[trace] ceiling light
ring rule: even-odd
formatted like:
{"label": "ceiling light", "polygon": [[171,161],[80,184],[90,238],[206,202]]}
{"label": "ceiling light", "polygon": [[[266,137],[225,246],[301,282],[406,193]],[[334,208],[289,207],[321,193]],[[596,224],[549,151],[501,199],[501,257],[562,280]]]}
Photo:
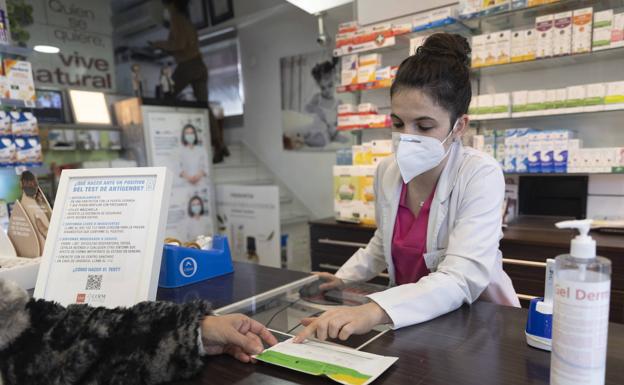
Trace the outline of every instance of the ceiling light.
{"label": "ceiling light", "polygon": [[36,52],[53,54],[55,53],[59,53],[60,51],[61,50],[57,47],[48,45],[35,45],[33,48]]}
{"label": "ceiling light", "polygon": [[286,0],[289,2],[298,7],[311,14],[316,14],[321,12],[344,4],[351,3],[353,0]]}

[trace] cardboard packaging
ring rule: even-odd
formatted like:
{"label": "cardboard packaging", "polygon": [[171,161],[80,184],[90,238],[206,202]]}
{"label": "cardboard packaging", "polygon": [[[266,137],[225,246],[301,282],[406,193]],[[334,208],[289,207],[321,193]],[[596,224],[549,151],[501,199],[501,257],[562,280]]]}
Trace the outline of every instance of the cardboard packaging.
{"label": "cardboard packaging", "polygon": [[594,13],[593,24],[593,29],[592,50],[596,51],[611,48],[611,39],[613,24],[614,15],[612,9],[610,9]]}
{"label": "cardboard packaging", "polygon": [[392,79],[392,71],[390,65],[386,67],[380,68],[376,70],[375,75],[375,80],[379,81],[384,80],[388,80]]}
{"label": "cardboard packaging", "polygon": [[624,81],[619,81],[617,82],[613,82],[607,83],[607,88],[605,98],[605,103],[604,110],[613,110],[624,109]]}
{"label": "cardboard packaging", "polygon": [[373,67],[377,68],[381,67],[381,61],[382,59],[381,54],[375,53],[371,54],[359,55],[358,66],[360,67],[375,66]]}
{"label": "cardboard packaging", "polygon": [[535,21],[535,28],[537,32],[537,52],[536,57],[539,59],[543,58],[547,58],[553,56],[554,27],[554,15],[551,14],[537,17]]}
{"label": "cardboard packaging", "polygon": [[520,62],[525,60],[526,50],[527,49],[526,42],[526,30],[518,30],[511,33],[511,62]]}
{"label": "cardboard packaging", "polygon": [[362,66],[358,67],[357,74],[357,83],[360,84],[372,82],[374,82],[376,78],[376,74],[377,66],[375,65],[365,65],[367,66]]}
{"label": "cardboard packaging", "polygon": [[592,6],[587,8],[579,9],[573,11],[573,22],[572,45],[572,54],[591,52],[592,34],[592,28],[593,10]]}
{"label": "cardboard packaging", "polygon": [[342,71],[357,70],[358,66],[358,55],[354,54],[350,55],[346,55],[341,58],[341,67]]}
{"label": "cardboard packaging", "polygon": [[573,86],[567,87],[567,96],[565,112],[568,113],[574,113],[583,112],[583,107],[585,103],[586,91],[587,86],[583,85]]}
{"label": "cardboard packaging", "polygon": [[528,157],[528,164],[527,171],[530,173],[541,173],[541,158],[542,142],[544,135],[540,132],[532,132],[528,134]]}
{"label": "cardboard packaging", "polygon": [[486,56],[487,52],[486,49],[486,45],[487,35],[477,35],[472,37],[472,53],[471,62],[473,68],[478,68],[484,66],[486,61]]}
{"label": "cardboard packaging", "polygon": [[498,44],[497,33],[491,33],[486,35],[485,40],[485,57],[484,66],[491,66],[497,64],[497,54]]}
{"label": "cardboard packaging", "polygon": [[526,61],[535,60],[537,56],[537,38],[538,32],[533,28],[532,28],[525,31],[525,55],[524,60]]}
{"label": "cardboard packaging", "polygon": [[493,105],[489,117],[492,119],[505,118],[510,117],[511,113],[511,93],[498,93],[493,95]]}
{"label": "cardboard packaging", "polygon": [[358,70],[343,70],[341,73],[341,85],[344,86],[354,85],[358,83]]}
{"label": "cardboard packaging", "polygon": [[495,56],[496,64],[505,64],[511,62],[511,30],[505,30],[497,33],[496,40],[496,47]]}
{"label": "cardboard packaging", "polygon": [[553,50],[553,56],[565,56],[570,54],[572,49],[572,11],[556,13],[554,16],[554,27]]}
{"label": "cardboard packaging", "polygon": [[527,116],[545,115],[546,90],[540,89],[542,90],[534,90],[528,91],[527,112]]}
{"label": "cardboard packaging", "polygon": [[586,112],[603,111],[605,102],[606,92],[606,87],[604,83],[586,84],[586,93],[584,107],[583,111]]}
{"label": "cardboard packaging", "polygon": [[554,110],[560,110],[555,112],[557,113],[563,112],[562,109],[566,108],[567,98],[567,88],[561,88],[559,89],[555,89],[555,93]]}
{"label": "cardboard packaging", "polygon": [[612,48],[617,48],[624,47],[624,13],[619,13],[614,15],[613,22],[613,27],[611,31],[611,44],[610,44]]}
{"label": "cardboard packaging", "polygon": [[528,90],[521,90],[512,92],[512,117],[520,117],[527,116],[526,114],[528,107]]}
{"label": "cardboard packaging", "polygon": [[524,173],[528,172],[528,156],[529,134],[534,131],[529,128],[517,128],[515,135],[516,165],[516,172],[520,173]]}
{"label": "cardboard packaging", "polygon": [[492,114],[494,105],[494,98],[492,94],[485,94],[483,95],[479,95],[478,102],[479,118],[483,120],[490,119],[492,118]]}
{"label": "cardboard packaging", "polygon": [[376,105],[372,103],[362,103],[357,106],[357,108],[356,112],[360,114],[376,114],[378,110]]}
{"label": "cardboard packaging", "polygon": [[4,96],[10,99],[23,100],[27,108],[28,107],[35,107],[35,90],[31,64],[30,62],[11,59],[4,59],[4,67],[7,85],[9,89],[8,95]]}
{"label": "cardboard packaging", "polygon": [[353,114],[357,113],[358,109],[355,105],[347,103],[343,103],[338,105],[337,110],[338,116],[350,115]]}
{"label": "cardboard packaging", "polygon": [[416,32],[424,30],[429,29],[431,25],[431,16],[430,12],[423,12],[417,14],[413,16],[412,21],[412,32]]}

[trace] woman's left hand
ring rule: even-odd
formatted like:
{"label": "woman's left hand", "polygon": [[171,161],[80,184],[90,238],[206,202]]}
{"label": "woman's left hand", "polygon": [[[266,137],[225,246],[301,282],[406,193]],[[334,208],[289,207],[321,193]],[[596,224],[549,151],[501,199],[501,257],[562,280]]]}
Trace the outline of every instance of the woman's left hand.
{"label": "woman's left hand", "polygon": [[383,309],[376,302],[372,302],[367,304],[353,307],[340,307],[333,309],[327,311],[317,318],[304,318],[301,323],[307,327],[294,338],[294,343],[301,343],[308,337],[313,336],[317,339],[322,341],[328,338],[338,338],[341,340],[346,340],[353,334],[363,334],[368,332],[374,327],[380,324],[390,323],[391,319]]}

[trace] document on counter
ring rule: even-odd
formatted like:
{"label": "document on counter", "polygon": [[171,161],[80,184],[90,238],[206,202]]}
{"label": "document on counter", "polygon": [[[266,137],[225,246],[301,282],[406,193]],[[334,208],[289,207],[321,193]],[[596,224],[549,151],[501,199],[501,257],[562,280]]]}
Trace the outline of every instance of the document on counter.
{"label": "document on counter", "polygon": [[339,383],[347,385],[366,385],[371,383],[396,362],[399,358],[372,354],[332,344],[309,341],[299,344],[294,343],[289,339],[265,350],[265,351],[255,357],[257,360],[309,374],[317,376],[325,376]]}

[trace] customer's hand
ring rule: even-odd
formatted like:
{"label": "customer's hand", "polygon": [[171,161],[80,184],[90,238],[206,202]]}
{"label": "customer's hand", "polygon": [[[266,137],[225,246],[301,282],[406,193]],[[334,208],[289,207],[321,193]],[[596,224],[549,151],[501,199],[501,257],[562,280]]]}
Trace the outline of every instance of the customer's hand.
{"label": "customer's hand", "polygon": [[341,340],[346,340],[353,334],[363,334],[368,332],[374,327],[380,324],[390,323],[391,319],[383,309],[376,302],[372,302],[367,304],[353,307],[340,307],[333,309],[327,311],[317,318],[305,318],[300,322],[307,327],[294,338],[294,343],[300,343],[309,337],[314,337],[319,340],[325,340],[328,338],[338,338]]}
{"label": "customer's hand", "polygon": [[333,289],[339,289],[344,287],[345,285],[344,281],[333,274],[325,272],[311,272],[325,282],[318,287],[322,291],[327,291]]}
{"label": "customer's hand", "polygon": [[248,317],[241,314],[232,314],[221,316],[209,316],[203,319],[201,326],[204,349],[208,355],[215,355],[226,353],[243,362],[248,362],[252,361],[251,356],[260,353],[264,350],[262,340],[272,347],[278,342],[274,336],[260,323]]}

